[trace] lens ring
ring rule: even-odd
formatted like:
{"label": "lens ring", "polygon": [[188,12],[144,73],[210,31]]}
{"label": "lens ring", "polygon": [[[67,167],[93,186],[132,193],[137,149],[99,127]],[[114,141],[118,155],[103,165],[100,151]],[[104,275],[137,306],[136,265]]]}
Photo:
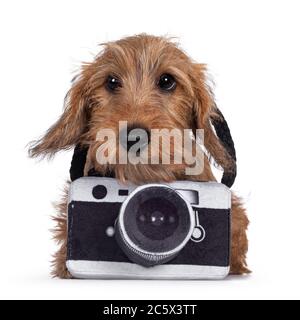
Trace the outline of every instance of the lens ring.
{"label": "lens ring", "polygon": [[[141,264],[148,266],[155,264],[162,263],[173,258],[184,247],[191,237],[195,223],[194,218],[194,214],[190,204],[178,193],[173,189],[166,185],[149,184],[136,188],[122,204],[119,217],[117,223],[116,237],[125,254],[132,260],[137,260]],[[170,224],[175,219],[177,214],[178,224],[177,228],[173,228],[167,238],[155,239],[147,238],[138,227],[137,216],[139,205],[145,201],[152,199],[155,194],[159,194],[162,200],[168,199],[164,203],[174,204],[174,208],[178,209],[175,215],[171,213]],[[156,214],[159,216],[164,214],[162,211]],[[153,226],[152,230],[156,229]],[[171,205],[168,209],[173,207]]]}

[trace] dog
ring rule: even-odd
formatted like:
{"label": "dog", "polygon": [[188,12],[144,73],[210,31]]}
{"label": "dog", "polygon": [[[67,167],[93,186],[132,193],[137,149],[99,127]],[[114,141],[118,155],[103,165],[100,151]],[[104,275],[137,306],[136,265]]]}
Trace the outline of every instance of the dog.
{"label": "dog", "polygon": [[[34,141],[29,150],[30,157],[45,156],[54,156],[56,152],[72,148],[76,145],[88,147],[84,172],[86,176],[91,168],[104,176],[112,173],[116,178],[125,183],[129,181],[136,184],[142,184],[154,182],[170,182],[176,180],[216,181],[211,169],[211,161],[213,160],[224,169],[230,170],[234,161],[214,131],[211,122],[219,117],[212,91],[207,82],[206,69],[205,65],[193,62],[171,39],[142,34],[103,44],[102,52],[95,57],[94,62],[83,64],[80,73],[73,81],[72,86],[65,98],[65,109],[58,121],[50,128],[41,139]],[[185,171],[186,164],[142,164],[98,163],[97,158],[97,151],[101,144],[97,138],[97,134],[101,128],[110,128],[118,135],[119,121],[126,121],[131,128],[142,128],[149,132],[152,128],[161,129],[204,129],[204,145],[206,150],[203,171],[197,175],[187,175]],[[230,274],[246,274],[250,272],[246,263],[246,255],[248,248],[246,230],[249,222],[241,200],[232,193],[232,217]],[[67,244],[67,191],[57,207],[56,225],[54,236],[60,247],[54,257],[52,275],[61,278],[71,278],[66,266]]]}

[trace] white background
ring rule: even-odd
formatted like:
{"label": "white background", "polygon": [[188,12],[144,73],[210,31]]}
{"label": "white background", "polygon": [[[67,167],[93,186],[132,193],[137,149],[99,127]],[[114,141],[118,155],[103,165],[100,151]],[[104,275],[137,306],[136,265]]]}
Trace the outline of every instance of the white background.
{"label": "white background", "polygon": [[[300,217],[299,132],[300,46],[299,42],[300,18],[299,1],[211,1],[124,1],[120,0],[108,1],[10,1],[0,3],[0,89],[1,131],[0,183],[0,298],[29,298],[154,299],[222,299],[300,298]],[[51,279],[49,275],[49,262],[55,249],[49,230],[53,226],[50,217],[54,212],[50,202],[57,200],[68,174],[72,152],[58,154],[52,162],[39,162],[27,158],[25,145],[46,130],[60,116],[64,96],[70,85],[70,81],[81,61],[90,61],[99,48],[98,43],[142,32],[158,35],[178,36],[183,48],[197,61],[207,63],[215,80],[217,100],[229,123],[235,140],[238,158],[238,176],[233,189],[244,198],[251,222],[250,233],[249,264],[254,273],[247,277],[231,277],[225,281],[175,282],[145,281],[71,281]]]}

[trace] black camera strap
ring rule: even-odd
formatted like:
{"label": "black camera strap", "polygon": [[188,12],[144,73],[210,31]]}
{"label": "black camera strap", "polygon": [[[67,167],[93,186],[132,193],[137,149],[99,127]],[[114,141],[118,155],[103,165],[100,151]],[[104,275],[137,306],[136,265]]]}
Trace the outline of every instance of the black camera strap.
{"label": "black camera strap", "polygon": [[232,166],[229,171],[224,169],[224,171],[221,182],[225,185],[230,188],[233,184],[235,180],[237,173],[237,168],[236,161],[237,161],[235,148],[228,124],[220,110],[216,107],[216,110],[218,117],[211,118],[211,122],[215,130],[216,134],[219,139],[232,160]]}

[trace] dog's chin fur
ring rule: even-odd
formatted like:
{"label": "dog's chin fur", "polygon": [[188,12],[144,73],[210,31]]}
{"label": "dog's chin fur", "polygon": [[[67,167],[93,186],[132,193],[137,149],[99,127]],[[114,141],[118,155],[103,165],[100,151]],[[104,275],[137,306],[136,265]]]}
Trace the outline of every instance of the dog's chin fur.
{"label": "dog's chin fur", "polygon": [[123,183],[131,182],[137,185],[148,183],[170,182],[176,180],[176,176],[182,176],[183,168],[175,171],[174,168],[170,168],[166,165],[147,165],[139,164],[135,165],[129,164],[124,165],[114,165],[109,167],[103,168],[99,168],[98,171],[104,175],[108,172],[113,172],[116,178]]}
{"label": "dog's chin fur", "polygon": [[186,171],[190,166],[184,163],[180,164],[133,164],[129,163],[125,164],[112,164],[100,165],[96,162],[90,162],[86,164],[84,172],[87,176],[89,171],[92,167],[102,176],[110,176],[112,172],[114,177],[123,183],[129,182],[138,185],[149,183],[154,183],[171,182],[177,180],[214,181],[215,179],[211,171],[209,162],[207,158],[204,158],[204,170],[198,175],[187,175]]}
{"label": "dog's chin fur", "polygon": [[[135,184],[141,184],[155,182],[170,182],[176,180],[185,180],[210,181],[215,180],[210,167],[210,159],[227,171],[231,169],[234,161],[229,155],[215,134],[211,124],[212,119],[218,117],[212,91],[207,83],[206,70],[205,65],[193,62],[177,45],[169,39],[142,34],[112,42],[103,45],[103,49],[93,62],[84,64],[79,74],[74,80],[65,100],[65,108],[61,117],[46,133],[42,138],[32,143],[28,153],[33,157],[42,156],[53,156],[58,151],[72,148],[78,144],[89,146],[89,150],[86,161],[85,176],[90,168],[94,168],[104,175],[112,171],[118,179],[125,183],[129,181]],[[110,128],[117,134],[119,121],[126,121],[130,124],[141,124],[148,129],[191,129],[194,134],[198,128],[204,130],[204,145],[207,153],[204,158],[204,168],[201,174],[189,176],[185,174],[186,165],[176,165],[110,164],[100,165],[96,160],[96,154],[99,143],[96,138],[100,129]],[[246,264],[247,241],[246,232],[248,221],[245,211],[239,199],[232,195],[232,229],[231,272],[237,274],[249,273]],[[58,215],[54,218],[57,224],[53,234],[60,247],[54,258],[53,268],[53,275],[63,278],[70,277],[65,264],[66,257],[67,229],[66,217],[67,199],[66,195],[58,206]],[[158,87],[158,81],[162,74],[171,74],[176,80],[176,89],[171,92],[165,92]],[[119,78],[121,85],[114,93],[107,89],[107,80],[110,75]]]}

